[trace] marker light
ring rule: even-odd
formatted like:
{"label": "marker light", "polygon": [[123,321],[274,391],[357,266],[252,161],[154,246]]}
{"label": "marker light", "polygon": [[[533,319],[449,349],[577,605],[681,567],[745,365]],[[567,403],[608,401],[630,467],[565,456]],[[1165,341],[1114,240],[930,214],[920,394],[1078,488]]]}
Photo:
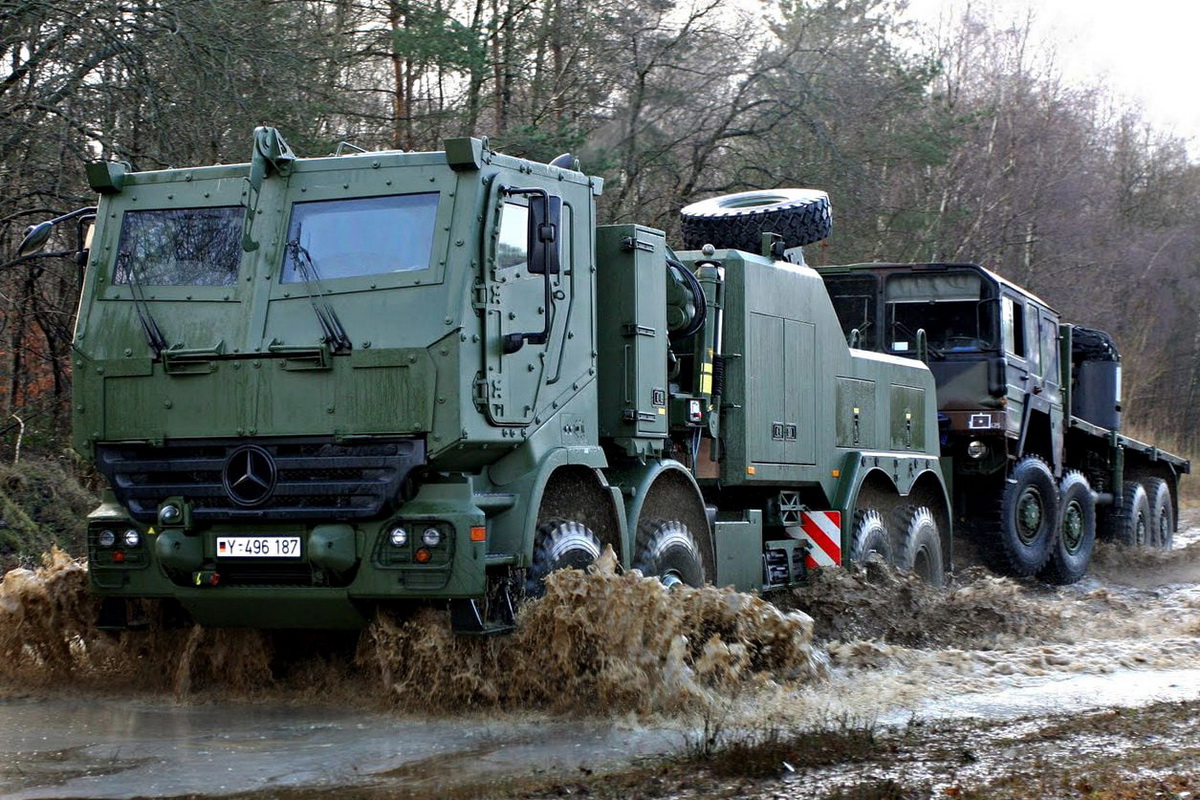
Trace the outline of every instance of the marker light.
{"label": "marker light", "polygon": [[389,534],[389,540],[391,544],[396,547],[404,547],[408,542],[408,534],[406,529],[402,527],[394,527]]}
{"label": "marker light", "polygon": [[124,544],[129,547],[137,547],[140,543],[140,533],[135,529],[126,529],[123,535]]}
{"label": "marker light", "polygon": [[427,547],[435,547],[441,542],[442,534],[437,528],[431,527],[425,529],[422,535],[422,540]]}
{"label": "marker light", "polygon": [[116,541],[116,534],[111,530],[103,530],[98,537],[98,543],[103,547],[112,547]]}

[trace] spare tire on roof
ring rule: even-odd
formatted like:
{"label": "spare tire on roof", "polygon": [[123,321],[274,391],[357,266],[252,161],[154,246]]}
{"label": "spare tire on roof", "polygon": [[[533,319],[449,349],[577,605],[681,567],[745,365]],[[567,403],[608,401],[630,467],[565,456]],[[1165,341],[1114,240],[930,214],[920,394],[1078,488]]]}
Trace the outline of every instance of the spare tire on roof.
{"label": "spare tire on roof", "polygon": [[832,229],[831,205],[827,193],[818,190],[785,188],[771,190],[759,190],[719,196],[688,205],[681,210],[683,246],[688,249],[697,249],[706,244],[758,253],[762,251],[762,234],[772,232],[783,237],[785,248],[800,247],[828,238]]}

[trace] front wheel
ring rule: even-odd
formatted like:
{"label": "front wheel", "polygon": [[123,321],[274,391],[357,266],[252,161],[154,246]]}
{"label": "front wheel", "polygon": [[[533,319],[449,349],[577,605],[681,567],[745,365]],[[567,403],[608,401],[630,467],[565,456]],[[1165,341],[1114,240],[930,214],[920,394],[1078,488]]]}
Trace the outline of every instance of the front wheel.
{"label": "front wheel", "polygon": [[1064,476],[1060,484],[1061,523],[1046,566],[1040,576],[1044,580],[1055,585],[1067,585],[1079,581],[1086,573],[1094,547],[1096,534],[1096,518],[1095,497],[1085,476],[1078,471],[1071,471]]}
{"label": "front wheel", "polygon": [[679,520],[653,520],[640,523],[638,533],[639,547],[633,565],[645,575],[657,577],[668,587],[682,584],[696,588],[704,584],[705,579],[702,561],[698,546],[687,526]]}
{"label": "front wheel", "polygon": [[537,529],[533,559],[527,576],[526,595],[530,597],[539,597],[544,594],[546,576],[560,569],[587,569],[601,554],[601,543],[588,526],[577,521],[557,519],[544,522]]}
{"label": "front wheel", "polygon": [[1036,456],[1027,456],[1018,461],[1005,485],[1000,502],[1000,523],[998,532],[1001,570],[1015,577],[1029,577],[1037,574],[1047,563],[1058,526],[1058,492],[1053,475],[1045,461]]}

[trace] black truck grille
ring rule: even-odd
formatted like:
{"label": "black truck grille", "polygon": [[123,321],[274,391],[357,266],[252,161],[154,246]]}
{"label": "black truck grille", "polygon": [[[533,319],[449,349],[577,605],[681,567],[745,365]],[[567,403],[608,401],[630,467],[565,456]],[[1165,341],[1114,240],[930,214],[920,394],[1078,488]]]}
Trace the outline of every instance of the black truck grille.
{"label": "black truck grille", "polygon": [[396,498],[408,474],[425,464],[425,443],[418,439],[375,440],[368,443],[336,443],[328,439],[254,440],[233,440],[170,443],[160,446],[141,444],[97,445],[97,465],[132,516],[141,522],[154,522],[160,503],[170,497],[182,497],[191,503],[193,521],[221,521],[243,519],[295,520],[301,519],[344,520],[377,517]]}

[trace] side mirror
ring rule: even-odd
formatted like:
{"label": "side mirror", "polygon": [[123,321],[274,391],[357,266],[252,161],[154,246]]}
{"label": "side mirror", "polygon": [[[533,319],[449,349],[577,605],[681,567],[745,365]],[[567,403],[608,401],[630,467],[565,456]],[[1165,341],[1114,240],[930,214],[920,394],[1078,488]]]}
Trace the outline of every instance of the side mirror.
{"label": "side mirror", "polygon": [[529,196],[528,259],[528,271],[532,274],[553,275],[561,272],[559,237],[562,213],[562,197],[544,194],[533,194]]}
{"label": "side mirror", "polygon": [[24,256],[34,253],[42,248],[48,240],[55,225],[55,221],[46,221],[27,227],[24,237],[18,248],[18,256]]}

